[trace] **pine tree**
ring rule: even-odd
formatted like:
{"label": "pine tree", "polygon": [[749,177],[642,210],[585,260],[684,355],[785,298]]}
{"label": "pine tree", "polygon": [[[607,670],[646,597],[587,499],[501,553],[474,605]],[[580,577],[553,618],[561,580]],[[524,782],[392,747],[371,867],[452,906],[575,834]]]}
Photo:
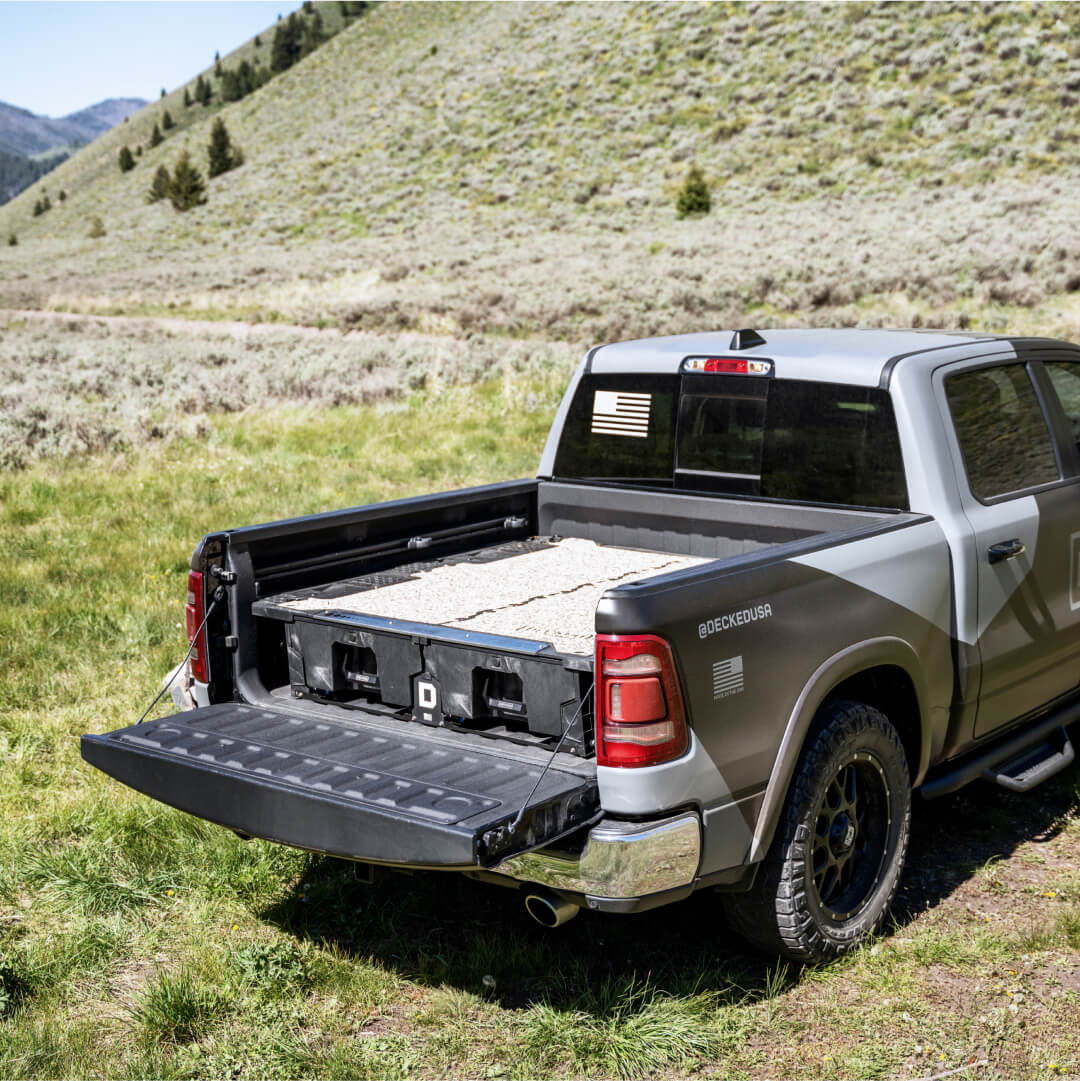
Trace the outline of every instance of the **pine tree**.
{"label": "pine tree", "polygon": [[14,232],[10,232],[8,239],[8,246],[14,247],[18,245],[18,240],[16,235]]}
{"label": "pine tree", "polygon": [[303,29],[294,11],[284,23],[277,23],[271,48],[271,68],[276,73],[286,70],[294,64],[301,56]]}
{"label": "pine tree", "polygon": [[711,197],[704,176],[697,165],[691,165],[683,185],[678,194],[676,202],[677,217],[682,218],[703,216],[711,210]]}
{"label": "pine tree", "polygon": [[167,109],[163,112],[162,121],[162,128],[165,130],[170,130],[176,125],[169,111]]}
{"label": "pine tree", "polygon": [[193,102],[189,89],[185,86],[183,98],[183,103],[185,108],[190,108]]}
{"label": "pine tree", "polygon": [[205,183],[199,171],[192,163],[186,149],[181,155],[173,171],[169,187],[169,198],[175,210],[183,212],[206,202]]}
{"label": "pine tree", "polygon": [[160,98],[163,99],[166,97],[166,92],[165,88],[161,88],[160,93]]}
{"label": "pine tree", "polygon": [[160,145],[164,140],[164,138],[157,123],[155,121],[149,141],[150,148],[154,148]]}
{"label": "pine tree", "polygon": [[125,144],[121,149],[119,153],[118,160],[119,167],[123,173],[135,168],[135,161],[133,156],[129,147]]}
{"label": "pine tree", "polygon": [[231,139],[223,120],[220,116],[215,119],[212,129],[208,149],[208,170],[210,178],[214,178],[234,168],[241,163],[242,159],[239,150],[232,146]]}
{"label": "pine tree", "polygon": [[52,209],[51,200],[47,194],[43,197],[42,204],[42,213],[46,212]]}
{"label": "pine tree", "polygon": [[260,35],[256,35],[254,39],[254,48],[260,48],[262,43]]}
{"label": "pine tree", "polygon": [[163,164],[158,167],[153,177],[147,197],[147,203],[155,203],[170,196],[171,184],[171,178],[168,168]]}
{"label": "pine tree", "polygon": [[324,35],[322,15],[316,10],[312,19],[305,24],[302,51],[303,55],[307,55],[315,50],[322,43]]}
{"label": "pine tree", "polygon": [[58,198],[61,203],[65,202],[67,197],[66,190],[62,189],[60,190]]}
{"label": "pine tree", "polygon": [[41,216],[44,210],[41,200],[40,199],[35,202],[32,213],[33,217]]}
{"label": "pine tree", "polygon": [[205,107],[210,103],[213,95],[213,89],[211,84],[200,74],[197,80],[195,92],[195,97],[198,102]]}

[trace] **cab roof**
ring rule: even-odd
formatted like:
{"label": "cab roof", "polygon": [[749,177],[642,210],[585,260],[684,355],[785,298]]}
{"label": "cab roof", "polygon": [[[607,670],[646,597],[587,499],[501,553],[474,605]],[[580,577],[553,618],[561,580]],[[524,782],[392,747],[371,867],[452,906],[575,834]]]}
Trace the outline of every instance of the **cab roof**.
{"label": "cab roof", "polygon": [[733,349],[734,331],[730,330],[626,341],[597,347],[590,355],[589,368],[596,373],[640,372],[661,374],[677,372],[687,356],[709,356],[769,359],[774,362],[777,377],[848,383],[862,385],[878,385],[885,364],[903,355],[1000,338],[996,335],[961,331],[943,331],[815,328],[811,329],[763,329],[755,331],[765,342],[747,348]]}

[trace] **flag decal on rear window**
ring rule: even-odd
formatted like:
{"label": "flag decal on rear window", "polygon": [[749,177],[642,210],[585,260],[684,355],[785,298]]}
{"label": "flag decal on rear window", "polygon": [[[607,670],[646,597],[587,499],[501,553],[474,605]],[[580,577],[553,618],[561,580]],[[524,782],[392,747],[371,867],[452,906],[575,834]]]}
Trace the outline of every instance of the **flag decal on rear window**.
{"label": "flag decal on rear window", "polygon": [[629,393],[610,391],[595,391],[591,431],[595,434],[609,434],[643,438],[648,436],[652,394],[644,393]]}
{"label": "flag decal on rear window", "polygon": [[744,690],[743,660],[742,655],[713,663],[712,667],[714,700],[740,693]]}

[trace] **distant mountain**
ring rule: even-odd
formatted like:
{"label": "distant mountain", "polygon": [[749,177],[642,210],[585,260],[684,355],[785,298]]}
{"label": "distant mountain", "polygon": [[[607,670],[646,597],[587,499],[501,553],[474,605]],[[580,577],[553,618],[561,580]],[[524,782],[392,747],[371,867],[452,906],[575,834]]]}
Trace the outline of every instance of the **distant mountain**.
{"label": "distant mountain", "polygon": [[123,99],[109,99],[61,118],[52,118],[38,115],[19,107],[0,102],[0,151],[25,157],[32,157],[60,148],[72,148],[86,144],[105,132],[147,103],[142,99],[127,98]]}
{"label": "distant mountain", "polygon": [[146,104],[142,98],[123,98],[106,100],[61,118],[53,118],[37,115],[28,110],[0,102],[0,204],[8,201],[66,159],[78,148],[91,142]]}

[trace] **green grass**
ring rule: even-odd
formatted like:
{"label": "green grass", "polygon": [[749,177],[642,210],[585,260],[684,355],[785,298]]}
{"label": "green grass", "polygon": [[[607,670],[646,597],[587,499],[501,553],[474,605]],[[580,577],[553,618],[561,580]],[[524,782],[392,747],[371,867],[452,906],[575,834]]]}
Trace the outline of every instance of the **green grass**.
{"label": "green grass", "polygon": [[203,435],[109,456],[42,461],[0,477],[0,891],[0,1075],[57,1077],[792,1077],[922,1076],[988,1057],[1002,1076],[1040,1077],[1080,1071],[1075,973],[1080,956],[1076,858],[1080,853],[1080,795],[1074,770],[1027,801],[976,791],[938,804],[919,821],[896,930],[828,970],[801,970],[749,955],[731,939],[711,895],[634,917],[583,915],[554,934],[531,924],[513,893],[451,875],[380,873],[367,885],[350,864],[250,840],[151,802],[81,763],[77,736],[133,721],[186,647],[180,623],[187,557],[198,536],[214,529],[532,473],[557,400],[561,373],[508,375],[472,387],[423,392],[391,405],[211,417]]}

